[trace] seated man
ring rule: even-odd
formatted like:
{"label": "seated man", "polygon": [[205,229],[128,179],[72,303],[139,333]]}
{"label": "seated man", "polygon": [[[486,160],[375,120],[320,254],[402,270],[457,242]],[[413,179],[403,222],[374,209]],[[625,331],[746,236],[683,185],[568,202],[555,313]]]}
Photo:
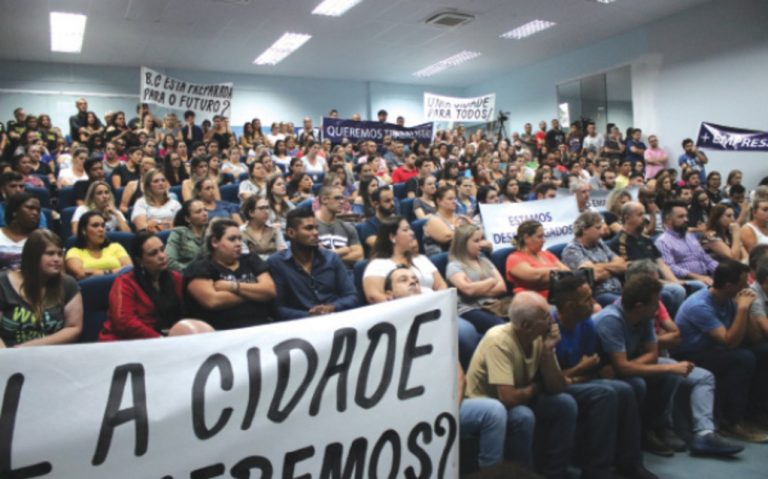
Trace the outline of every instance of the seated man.
{"label": "seated man", "polygon": [[353,267],[355,262],[363,258],[363,249],[354,226],[337,218],[337,214],[341,212],[344,198],[342,187],[324,186],[320,191],[319,195],[320,207],[316,214],[320,244],[324,248],[337,254],[349,268]]}
{"label": "seated man", "polygon": [[371,203],[375,210],[375,215],[369,218],[363,223],[362,232],[363,238],[359,239],[365,242],[369,248],[373,248],[378,230],[383,220],[393,217],[395,213],[394,193],[389,186],[381,186],[374,191],[371,195]]}
{"label": "seated man", "polygon": [[[755,291],[756,297],[750,308],[749,316],[750,320],[747,327],[747,338],[750,343],[755,344],[768,340],[768,258],[763,257],[757,261],[757,266],[753,268],[754,281],[750,288]],[[768,250],[768,245],[764,245],[763,250]],[[752,252],[758,251],[757,246]]]}
{"label": "seated man", "polygon": [[555,283],[550,291],[550,302],[556,306],[552,314],[560,329],[561,340],[556,349],[557,358],[568,383],[566,392],[577,400],[579,411],[579,427],[577,438],[585,440],[580,453],[583,478],[602,477],[611,477],[611,467],[615,464],[617,471],[627,478],[651,478],[656,477],[643,467],[640,446],[641,433],[636,399],[632,388],[625,382],[612,379],[600,379],[601,366],[597,351],[598,342],[594,324],[591,318],[593,302],[591,289],[583,277],[570,276]]}
{"label": "seated man", "polygon": [[688,286],[695,290],[713,285],[711,276],[717,266],[717,262],[705,252],[696,236],[688,231],[688,210],[683,203],[672,201],[665,204],[662,211],[662,219],[664,226],[664,232],[656,239],[655,245],[661,254],[664,261],[678,279],[687,280]]}
{"label": "seated man", "polygon": [[[465,398],[464,394],[466,383],[465,377],[460,365],[458,365],[459,375],[459,388],[461,400],[459,414],[460,429],[462,438],[476,437],[479,443],[478,464],[481,468],[491,467],[502,462],[506,432],[507,416],[506,408],[497,400],[489,398]],[[421,294],[420,284],[415,274],[407,268],[401,267],[393,270],[386,277],[384,287],[388,300],[396,299]],[[459,333],[461,337],[463,331],[475,330],[468,322],[459,319]],[[462,327],[462,321],[470,328]]]}
{"label": "seated man", "polygon": [[675,352],[676,357],[692,361],[709,370],[715,375],[718,410],[721,414],[721,431],[729,436],[752,442],[768,442],[768,434],[760,429],[768,425],[766,418],[768,411],[768,343],[764,342],[751,346],[745,345],[745,338],[748,328],[750,307],[756,298],[755,290],[746,288],[749,270],[746,265],[732,260],[725,260],[715,270],[713,287],[696,292],[685,301],[676,315],[675,321],[680,329],[682,340]]}
{"label": "seated man", "polygon": [[670,364],[658,364],[658,346],[652,321],[657,311],[662,285],[651,275],[637,275],[626,282],[622,294],[621,301],[607,307],[593,317],[602,349],[612,367],[615,376],[627,382],[634,388],[640,409],[644,433],[644,447],[650,452],[665,456],[673,455],[674,451],[666,437],[672,433],[664,429],[665,421],[670,415],[675,393],[682,380],[695,366],[687,361]]}
{"label": "seated man", "polygon": [[104,181],[105,177],[103,161],[99,158],[91,157],[84,162],[84,169],[89,179],[75,182],[74,187],[75,201],[77,206],[80,206],[84,204],[87,191],[91,184],[96,181]]}
{"label": "seated man", "polygon": [[595,285],[593,293],[598,303],[602,306],[606,306],[619,298],[621,291],[621,284],[619,277],[625,272],[627,263],[625,259],[617,255],[604,244],[601,238],[604,227],[604,220],[599,213],[588,211],[579,215],[574,224],[574,240],[564,248],[561,261],[574,271],[580,268],[590,268],[594,269]]}
{"label": "seated man", "polygon": [[670,314],[674,315],[679,307],[685,299],[686,293],[683,282],[677,279],[668,266],[663,260],[660,253],[649,237],[643,235],[645,224],[645,208],[641,203],[629,201],[621,209],[621,215],[622,229],[610,244],[611,249],[617,254],[629,262],[644,259],[654,260],[660,270],[663,284],[661,298]]}
{"label": "seated man", "polygon": [[542,438],[539,470],[548,477],[565,477],[571,455],[578,411],[576,403],[572,396],[563,393],[566,386],[565,378],[558,364],[554,349],[560,341],[559,330],[552,320],[546,300],[540,295],[532,292],[520,292],[513,299],[508,313],[510,323],[493,327],[487,331],[474,354],[467,375],[467,396],[471,398],[486,397],[499,399],[508,410],[507,435],[508,457],[525,466],[531,466],[533,462],[533,446],[534,428]]}
{"label": "seated man", "polygon": [[[694,455],[726,456],[736,454],[742,451],[743,447],[729,443],[723,439],[715,432],[714,413],[714,401],[715,379],[711,372],[700,367],[694,367],[676,393],[686,395],[690,403],[692,427],[688,432],[693,434],[689,442],[691,451]],[[659,351],[659,364],[670,364],[676,362],[668,356],[669,351],[678,346],[681,339],[679,330],[663,304],[659,301],[659,307],[654,319],[654,325]],[[658,280],[658,268],[651,260],[640,260],[632,263],[627,269],[626,280],[638,275],[649,275]],[[668,434],[667,441],[676,452],[684,452],[687,448],[686,443]],[[666,425],[670,431],[673,427],[673,417],[666,417]]]}
{"label": "seated man", "polygon": [[273,254],[268,261],[277,292],[276,303],[279,318],[285,320],[317,315],[321,315],[353,308],[358,305],[357,296],[352,279],[340,257],[329,250],[319,247],[317,222],[310,208],[298,208],[289,212],[287,216],[286,236],[290,243],[290,248]]}

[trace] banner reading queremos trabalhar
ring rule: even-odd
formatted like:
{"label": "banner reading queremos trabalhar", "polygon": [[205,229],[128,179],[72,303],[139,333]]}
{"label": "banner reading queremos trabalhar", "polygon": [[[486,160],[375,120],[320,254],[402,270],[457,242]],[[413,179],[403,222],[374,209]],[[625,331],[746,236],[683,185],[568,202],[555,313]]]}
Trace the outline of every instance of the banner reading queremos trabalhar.
{"label": "banner reading queremos trabalhar", "polygon": [[527,220],[535,220],[541,222],[545,233],[545,248],[558,244],[568,242],[573,239],[573,223],[579,215],[575,197],[569,196],[546,200],[531,201],[519,203],[491,204],[479,204],[486,239],[492,243],[494,250],[512,246],[518,226]]}
{"label": "banner reading queremos trabalhar", "polygon": [[335,144],[339,144],[345,137],[352,143],[370,140],[381,144],[386,136],[390,136],[394,141],[408,142],[416,140],[424,144],[431,144],[434,128],[434,123],[427,123],[411,127],[402,127],[395,124],[372,121],[362,121],[339,119],[324,117],[322,127],[323,138],[331,140]]}
{"label": "banner reading queremos trabalhar", "polygon": [[254,328],[185,337],[97,344],[0,350],[0,478],[123,478],[130,479],[332,477],[457,477],[458,406],[455,290],[431,293],[338,314]]}
{"label": "banner reading queremos trabalhar", "polygon": [[713,149],[731,151],[768,151],[768,132],[723,126],[705,122],[702,122],[700,127],[696,144],[701,148]]}
{"label": "banner reading queremos trabalhar", "polygon": [[142,102],[155,104],[172,109],[191,110],[207,118],[217,115],[227,117],[231,116],[231,106],[233,90],[233,83],[205,84],[192,83],[177,79],[146,67],[141,67],[140,96]]}

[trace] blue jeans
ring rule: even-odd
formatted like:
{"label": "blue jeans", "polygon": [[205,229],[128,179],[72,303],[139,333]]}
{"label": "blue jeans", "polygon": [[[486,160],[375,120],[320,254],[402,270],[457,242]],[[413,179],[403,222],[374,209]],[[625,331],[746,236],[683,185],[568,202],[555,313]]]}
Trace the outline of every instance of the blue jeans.
{"label": "blue jeans", "polygon": [[489,329],[495,326],[507,323],[508,319],[500,317],[488,311],[479,308],[473,310],[467,311],[461,314],[461,317],[472,323],[477,331],[482,335]]}
{"label": "blue jeans", "polygon": [[[707,370],[696,366],[687,377],[683,378],[681,385],[676,394],[689,394],[689,399],[692,423],[692,431],[694,434],[706,431],[714,431],[715,427],[713,411],[714,411],[715,379],[714,375]],[[671,364],[677,362],[670,358],[660,357],[658,360],[659,364]],[[667,420],[671,423],[671,418]]]}
{"label": "blue jeans", "polygon": [[604,292],[596,295],[595,298],[596,302],[602,307],[605,307],[611,304],[613,304],[616,300],[620,298],[620,294],[616,293],[608,292]]}
{"label": "blue jeans", "polygon": [[592,478],[605,477],[612,477],[611,470],[612,465],[629,470],[635,469],[642,461],[640,446],[640,423],[635,395],[630,385],[618,380],[598,379],[585,383],[569,385],[565,392],[574,397],[578,403],[579,419],[577,434],[577,456],[583,458],[581,465],[583,476]]}
{"label": "blue jeans", "polygon": [[478,463],[481,468],[489,467],[502,462],[503,457],[507,423],[507,412],[502,403],[495,399],[486,398],[463,399],[459,413],[461,438],[476,437],[479,441]]}
{"label": "blue jeans", "polygon": [[574,398],[565,393],[552,395],[540,393],[527,405],[515,406],[508,410],[507,431],[507,439],[508,455],[510,459],[524,466],[531,466],[534,462],[534,433],[535,433],[538,469],[548,478],[558,478],[567,477],[567,468],[570,460],[578,413],[578,407]]}
{"label": "blue jeans", "polygon": [[482,336],[471,323],[460,317],[458,319],[458,346],[459,360],[463,369],[466,371],[468,367],[475,349],[479,343]]}
{"label": "blue jeans", "polygon": [[684,377],[673,374],[660,374],[646,377],[626,377],[621,379],[633,388],[639,407],[643,427],[647,430],[657,430],[666,425],[667,418],[671,417],[675,394]]}
{"label": "blue jeans", "polygon": [[674,318],[678,309],[685,299],[686,297],[686,289],[682,285],[674,283],[663,283],[661,294],[661,300],[672,318]]}

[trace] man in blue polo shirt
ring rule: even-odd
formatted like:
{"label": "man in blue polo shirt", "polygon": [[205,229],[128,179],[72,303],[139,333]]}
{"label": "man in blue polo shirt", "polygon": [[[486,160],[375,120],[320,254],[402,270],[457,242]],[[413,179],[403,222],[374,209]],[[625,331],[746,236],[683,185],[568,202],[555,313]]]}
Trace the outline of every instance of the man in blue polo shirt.
{"label": "man in blue polo shirt", "polygon": [[277,292],[276,303],[279,318],[285,320],[325,314],[350,309],[358,306],[357,295],[353,282],[344,264],[338,255],[329,250],[319,247],[319,237],[317,221],[310,208],[298,208],[288,212],[286,231],[291,247],[271,256],[268,261]]}
{"label": "man in blue polo shirt", "polygon": [[375,215],[369,218],[363,223],[360,241],[364,241],[369,248],[373,248],[376,238],[377,233],[382,221],[393,216],[395,212],[394,194],[392,190],[389,186],[381,186],[374,191],[371,196],[371,201],[372,205],[375,209]]}

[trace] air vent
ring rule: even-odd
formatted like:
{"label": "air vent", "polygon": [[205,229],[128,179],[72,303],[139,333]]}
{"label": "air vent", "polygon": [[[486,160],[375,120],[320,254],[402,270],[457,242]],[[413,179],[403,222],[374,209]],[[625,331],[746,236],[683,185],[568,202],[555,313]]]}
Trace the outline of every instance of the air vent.
{"label": "air vent", "polygon": [[455,27],[463,25],[473,21],[475,17],[471,15],[457,12],[443,12],[435,15],[426,20],[427,24],[443,27]]}

